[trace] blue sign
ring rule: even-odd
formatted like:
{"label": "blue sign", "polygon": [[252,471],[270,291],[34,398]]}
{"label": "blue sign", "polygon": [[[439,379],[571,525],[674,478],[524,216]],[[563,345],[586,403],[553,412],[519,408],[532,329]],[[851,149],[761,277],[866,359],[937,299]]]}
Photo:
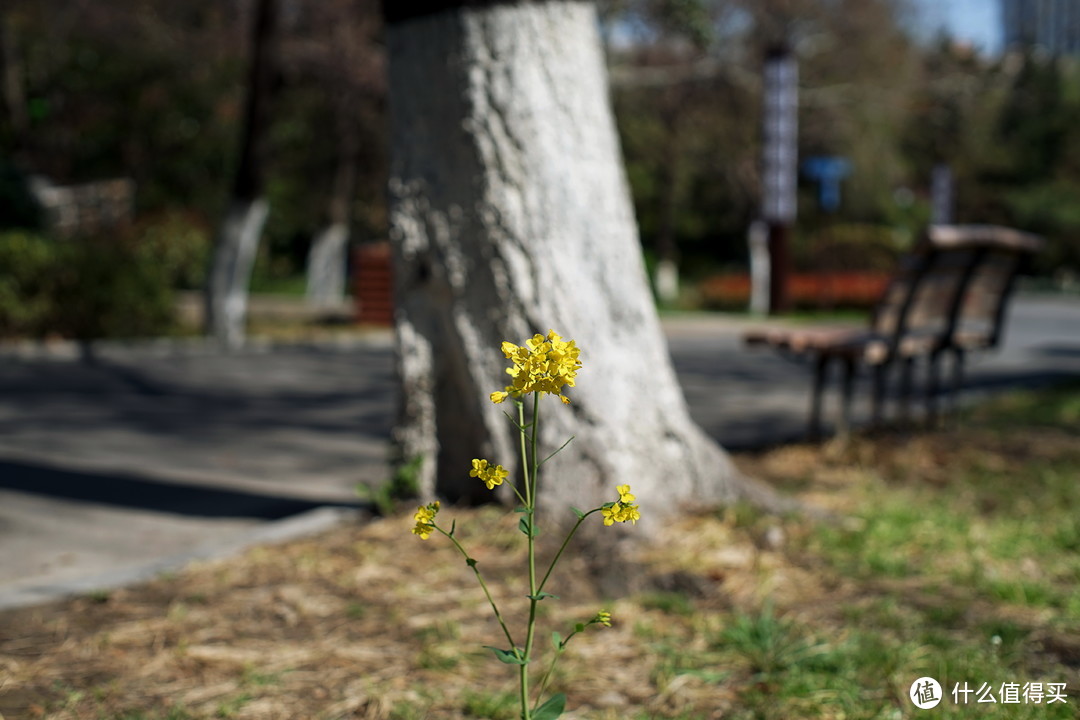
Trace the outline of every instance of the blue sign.
{"label": "blue sign", "polygon": [[840,207],[840,181],[849,175],[851,171],[851,164],[846,158],[835,156],[818,156],[805,159],[802,164],[802,169],[805,175],[819,183],[819,205],[823,211],[834,212]]}

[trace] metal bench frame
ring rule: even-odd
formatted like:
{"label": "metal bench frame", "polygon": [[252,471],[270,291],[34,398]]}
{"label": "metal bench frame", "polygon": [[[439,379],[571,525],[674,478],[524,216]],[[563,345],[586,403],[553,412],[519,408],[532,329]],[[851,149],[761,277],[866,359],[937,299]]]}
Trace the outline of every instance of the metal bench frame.
{"label": "metal bench frame", "polygon": [[1039,237],[1005,227],[982,225],[930,225],[914,249],[900,260],[899,267],[873,311],[868,329],[836,328],[754,329],[743,336],[746,344],[767,346],[786,354],[813,360],[814,370],[808,433],[820,436],[822,403],[831,363],[842,364],[840,432],[845,434],[850,427],[854,379],[859,364],[873,368],[872,417],[874,424],[882,423],[889,370],[898,363],[902,371],[899,393],[901,417],[908,418],[916,360],[927,360],[926,409],[929,421],[937,417],[936,399],[940,389],[940,361],[947,353],[953,358],[949,391],[953,397],[962,385],[965,360],[969,352],[997,347],[1002,336],[1007,306],[1016,278],[1028,257],[1040,250],[1044,242]]}

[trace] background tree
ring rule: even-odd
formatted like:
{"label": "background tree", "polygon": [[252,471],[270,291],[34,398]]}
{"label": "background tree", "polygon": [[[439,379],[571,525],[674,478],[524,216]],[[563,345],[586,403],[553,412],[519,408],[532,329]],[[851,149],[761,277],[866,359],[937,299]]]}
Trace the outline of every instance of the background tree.
{"label": "background tree", "polygon": [[[318,304],[341,301],[345,288],[346,250],[349,244],[385,238],[385,97],[386,89],[381,17],[373,0],[321,0],[294,5],[283,29],[281,61],[283,76],[279,117],[274,125],[277,156],[270,188],[273,206],[283,208],[270,239],[271,251],[290,260],[288,269],[295,270],[307,258],[309,300]],[[335,286],[322,286],[327,279]]]}
{"label": "background tree", "polygon": [[[912,180],[898,140],[906,124],[910,95],[919,79],[916,47],[904,32],[904,5],[894,0],[823,2],[816,0],[612,0],[602,3],[614,88],[615,106],[644,247],[663,257],[673,243],[699,274],[747,264],[746,230],[760,211],[761,73],[765,49],[782,40],[792,47],[800,63],[800,155],[846,155],[854,165],[853,178],[844,187],[844,218],[872,224],[896,217],[893,191]],[[818,243],[815,188],[804,183],[800,206],[802,256],[812,256]]]}
{"label": "background tree", "polygon": [[725,453],[690,420],[649,293],[607,93],[606,74],[592,4],[571,2],[501,3],[394,3],[386,4],[391,122],[390,212],[397,296],[397,353],[402,386],[401,412],[395,435],[405,461],[419,457],[422,492],[461,501],[484,496],[487,490],[468,474],[472,457],[488,457],[510,467],[514,453],[510,425],[487,395],[507,383],[500,343],[553,329],[580,342],[584,366],[570,406],[545,405],[544,443],[551,448],[573,434],[576,439],[546,467],[547,496],[555,505],[604,503],[616,484],[630,481],[654,522],[684,505],[728,501],[762,491],[740,476]]}
{"label": "background tree", "polygon": [[265,195],[265,175],[263,167],[272,93],[276,79],[275,56],[279,18],[277,0],[257,0],[252,32],[249,78],[240,135],[239,156],[225,216],[216,239],[206,283],[205,298],[206,333],[227,347],[236,347],[244,341],[248,292],[253,264],[270,206]]}

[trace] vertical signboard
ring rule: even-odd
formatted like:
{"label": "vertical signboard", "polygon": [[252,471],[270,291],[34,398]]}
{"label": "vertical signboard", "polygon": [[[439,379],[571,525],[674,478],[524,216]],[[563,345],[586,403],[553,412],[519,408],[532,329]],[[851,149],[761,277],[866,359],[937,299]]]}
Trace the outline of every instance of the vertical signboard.
{"label": "vertical signboard", "polygon": [[788,309],[787,278],[790,272],[790,231],[796,217],[798,73],[797,62],[786,46],[772,49],[766,56],[764,68],[764,79],[762,215],[768,226],[769,264],[771,280],[769,286],[769,313],[775,313]]}
{"label": "vertical signboard", "polygon": [[791,54],[783,50],[770,53],[766,60],[764,70],[763,187],[763,218],[770,223],[792,224],[796,217],[797,147],[797,108],[798,104],[797,75],[797,63]]}

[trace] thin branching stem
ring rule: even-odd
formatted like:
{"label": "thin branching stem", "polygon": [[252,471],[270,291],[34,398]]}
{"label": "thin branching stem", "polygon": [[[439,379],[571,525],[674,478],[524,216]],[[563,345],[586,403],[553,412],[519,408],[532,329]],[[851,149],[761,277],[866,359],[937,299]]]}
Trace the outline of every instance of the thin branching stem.
{"label": "thin branching stem", "polygon": [[574,526],[565,538],[560,548],[551,562],[547,570],[536,591],[537,593],[541,592],[565,550],[581,525],[587,517],[601,510],[601,508],[594,508],[580,516]]}
{"label": "thin branching stem", "polygon": [[566,638],[562,640],[556,649],[551,662],[542,680],[537,694],[536,705],[533,709],[535,711],[541,700],[558,661],[562,654],[566,645],[573,636],[577,634],[575,630]]}
{"label": "thin branching stem", "polygon": [[467,552],[458,540],[451,534],[434,524],[432,527],[448,538],[465,558],[467,563],[473,571],[511,647],[511,651],[516,651],[516,644],[478,568],[476,562]]}
{"label": "thin branching stem", "polygon": [[546,462],[552,458],[560,452],[573,440],[575,436],[571,436],[565,443],[556,450],[543,459],[544,460],[539,463],[538,468],[543,466]]}

